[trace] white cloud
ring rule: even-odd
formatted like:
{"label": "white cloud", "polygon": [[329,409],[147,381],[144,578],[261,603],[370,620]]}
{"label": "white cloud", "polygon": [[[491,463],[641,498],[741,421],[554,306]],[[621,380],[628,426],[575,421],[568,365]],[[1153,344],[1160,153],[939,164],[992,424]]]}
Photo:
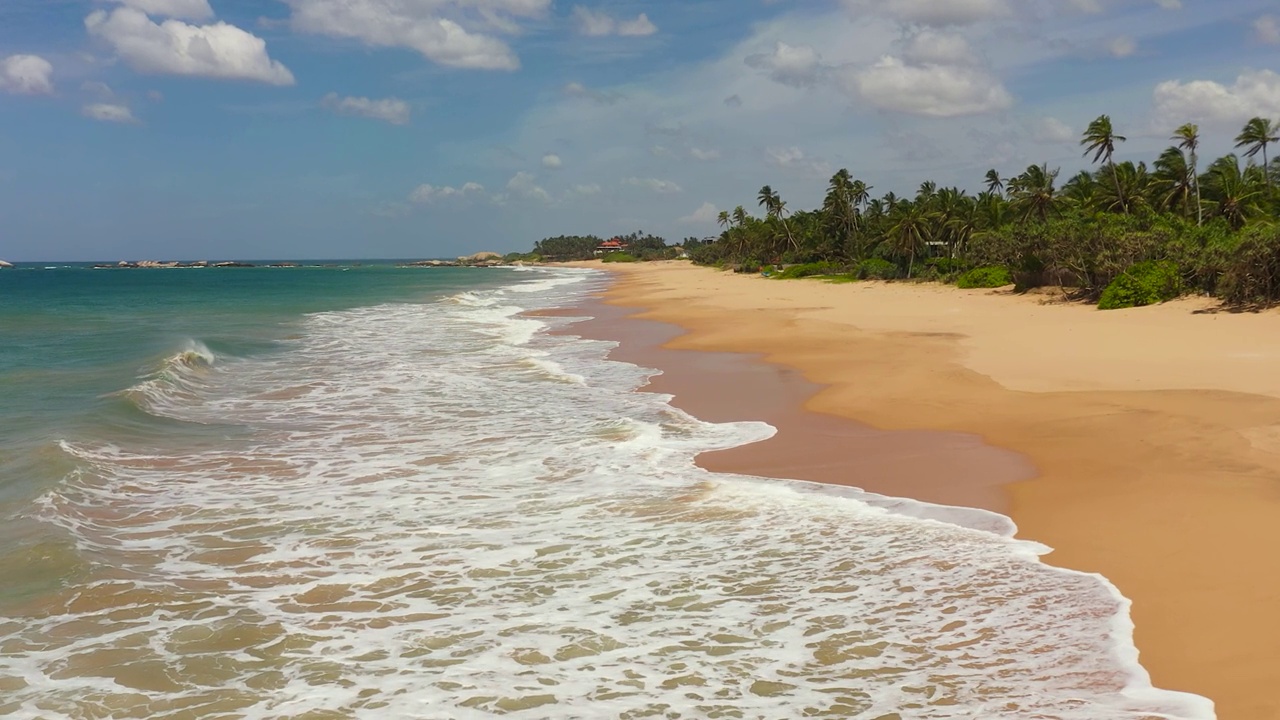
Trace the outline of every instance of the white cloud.
{"label": "white cloud", "polygon": [[375,47],[395,47],[412,49],[434,62],[446,66],[472,69],[511,70],[519,68],[520,62],[514,51],[496,34],[514,34],[520,30],[518,20],[543,17],[550,6],[550,0],[283,0],[291,9],[290,26],[299,32],[356,40]]}
{"label": "white cloud", "polygon": [[1280,19],[1272,15],[1264,15],[1257,18],[1252,24],[1255,36],[1260,42],[1273,45],[1280,44]]}
{"label": "white cloud", "polygon": [[1032,126],[1032,137],[1035,141],[1043,143],[1066,143],[1073,142],[1077,139],[1074,131],[1062,121],[1052,117],[1043,117],[1035,121]]}
{"label": "white cloud", "polygon": [[13,55],[0,60],[0,91],[18,94],[52,94],[54,90],[52,79],[53,66],[46,60],[36,55]]}
{"label": "white cloud", "polygon": [[659,30],[649,19],[645,13],[641,13],[632,20],[618,20],[602,11],[596,11],[583,6],[574,6],[572,13],[579,33],[586,36],[599,37],[615,35],[636,37],[641,36],[650,36]]}
{"label": "white cloud", "polygon": [[322,106],[340,114],[357,116],[384,121],[396,125],[404,125],[409,123],[411,116],[411,110],[408,103],[398,98],[373,99],[362,97],[341,97],[334,93],[329,93],[321,101]]}
{"label": "white cloud", "polygon": [[1012,11],[1008,0],[844,0],[844,5],[856,16],[867,13],[882,14],[900,22],[934,27],[968,25],[1009,15]]}
{"label": "white cloud", "polygon": [[104,102],[86,105],[82,109],[82,114],[94,120],[128,124],[134,124],[138,122],[128,106],[117,103]]}
{"label": "white cloud", "polygon": [[538,184],[535,175],[522,171],[516,173],[507,183],[506,188],[509,195],[517,198],[536,201],[549,204],[552,200],[550,194]]}
{"label": "white cloud", "polygon": [[1157,128],[1172,128],[1189,121],[1226,129],[1236,129],[1238,125],[1255,116],[1272,117],[1280,114],[1280,76],[1269,69],[1243,72],[1231,86],[1204,80],[1185,82],[1174,80],[1161,83],[1154,90],[1154,123]]}
{"label": "white cloud", "polygon": [[198,26],[171,19],[157,24],[140,11],[126,7],[107,12],[99,10],[89,15],[84,21],[89,34],[110,44],[119,55],[135,69],[141,72],[257,81],[277,85],[293,85],[294,77],[286,67],[268,56],[265,41],[235,26],[222,22]]}
{"label": "white cloud", "polygon": [[828,175],[830,171],[830,165],[821,159],[809,157],[804,151],[797,147],[774,147],[766,150],[765,159],[770,165],[795,171],[801,174],[815,177]]}
{"label": "white cloud", "polygon": [[868,68],[854,71],[845,77],[845,87],[879,108],[907,113],[938,117],[952,117],[986,113],[1008,109],[1013,103],[1013,98],[996,78],[980,68],[929,64],[909,64],[897,57],[885,56]]}
{"label": "white cloud", "polygon": [[954,65],[971,65],[977,63],[977,59],[965,37],[955,33],[926,29],[911,36],[904,54],[905,59],[917,64]]}
{"label": "white cloud", "polygon": [[580,195],[587,196],[598,195],[603,191],[599,184],[591,183],[589,184],[580,184],[576,185],[572,188],[572,192]]}
{"label": "white cloud", "polygon": [[713,149],[703,149],[696,147],[690,148],[690,156],[697,160],[704,161],[712,161],[720,158],[720,151]]}
{"label": "white cloud", "polygon": [[810,46],[792,46],[782,42],[777,42],[772,53],[755,54],[745,57],[745,63],[751,67],[766,71],[771,79],[782,84],[800,87],[811,86],[818,82],[824,70],[820,55]]}
{"label": "white cloud", "polygon": [[408,199],[413,204],[431,204],[439,201],[484,194],[485,188],[476,182],[468,182],[457,188],[450,186],[435,186],[428,184],[420,185],[411,192]]}
{"label": "white cloud", "polygon": [[628,177],[621,182],[625,185],[642,188],[646,189],[658,194],[674,194],[683,192],[683,188],[675,182],[660,179],[652,178]]}
{"label": "white cloud", "polygon": [[214,12],[207,0],[113,0],[125,6],[151,15],[186,20],[208,20],[214,18]]}
{"label": "white cloud", "polygon": [[1120,58],[1128,57],[1134,54],[1137,50],[1137,43],[1135,39],[1130,36],[1121,35],[1110,39],[1107,43],[1107,51],[1115,57]]}
{"label": "white cloud", "polygon": [[544,168],[551,169],[559,169],[564,166],[562,160],[558,155],[552,154],[545,154],[542,159],[541,162]]}
{"label": "white cloud", "polygon": [[561,92],[568,97],[584,99],[603,105],[611,105],[616,103],[623,99],[621,95],[611,92],[601,92],[590,89],[578,82],[570,82],[563,87]]}
{"label": "white cloud", "polygon": [[679,222],[687,224],[707,224],[716,222],[719,212],[716,206],[709,202],[704,202],[700,207],[693,211],[690,215],[680,218]]}

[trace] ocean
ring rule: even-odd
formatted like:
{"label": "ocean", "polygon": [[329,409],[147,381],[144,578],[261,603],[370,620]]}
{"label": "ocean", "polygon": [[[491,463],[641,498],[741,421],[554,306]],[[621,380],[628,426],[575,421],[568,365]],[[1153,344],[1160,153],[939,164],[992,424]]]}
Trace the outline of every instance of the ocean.
{"label": "ocean", "polygon": [[778,718],[1013,718],[1201,720],[1214,717],[1209,700],[1152,688],[1134,650],[1128,604],[1104,578],[1045,566],[1041,545],[1013,539],[1013,523],[1000,515],[885,498],[846,488],[707,473],[692,462],[697,453],[767,439],[774,430],[760,423],[708,424],[669,406],[669,396],[637,392],[657,371],[606,359],[612,343],[573,337],[570,318],[524,316],[524,311],[575,306],[607,286],[603,272],[549,268],[408,269],[368,264],[340,267],[96,271],[84,266],[28,266],[0,273],[0,713],[20,718]]}

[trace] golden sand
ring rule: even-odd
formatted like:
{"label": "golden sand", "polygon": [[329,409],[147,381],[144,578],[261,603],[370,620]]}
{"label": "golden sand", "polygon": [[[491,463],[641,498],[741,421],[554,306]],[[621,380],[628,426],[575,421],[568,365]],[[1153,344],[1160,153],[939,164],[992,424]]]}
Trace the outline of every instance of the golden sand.
{"label": "golden sand", "polygon": [[1060,566],[1105,574],[1133,601],[1137,645],[1156,686],[1209,696],[1225,720],[1280,718],[1280,699],[1271,686],[1280,675],[1280,383],[1280,314],[1219,314],[1204,300],[1181,301],[1156,307],[1110,312],[1001,291],[964,291],[936,285],[862,283],[838,286],[817,280],[777,281],[673,263],[612,266],[622,279],[607,296],[610,303],[647,309],[640,317],[674,323],[691,331],[670,343],[670,347],[762,354],[767,362],[796,369],[823,388],[805,405],[812,411],[845,416],[886,429],[920,429],[974,433],[996,446],[1022,453],[1034,463],[1039,477],[1007,486],[1010,512],[1025,536],[1056,548],[1046,560]]}

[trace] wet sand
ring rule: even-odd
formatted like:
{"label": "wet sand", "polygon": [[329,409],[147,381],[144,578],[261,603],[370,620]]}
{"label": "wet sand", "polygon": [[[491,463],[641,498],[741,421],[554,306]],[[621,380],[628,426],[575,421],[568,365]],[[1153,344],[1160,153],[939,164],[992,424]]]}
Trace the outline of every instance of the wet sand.
{"label": "wet sand", "polygon": [[1158,686],[1208,696],[1226,720],[1280,717],[1280,701],[1269,687],[1280,669],[1280,442],[1280,314],[1216,315],[1202,299],[1111,313],[998,291],[964,291],[937,286],[773,281],[670,262],[614,267],[620,281],[605,297],[609,308],[573,332],[625,342],[614,357],[664,370],[649,390],[674,394],[676,405],[706,420],[764,420],[780,430],[769,442],[700,457],[707,469],[850,484],[884,494],[1001,510],[1015,518],[1023,537],[1054,546],[1049,563],[1106,575],[1132,600],[1140,658]]}

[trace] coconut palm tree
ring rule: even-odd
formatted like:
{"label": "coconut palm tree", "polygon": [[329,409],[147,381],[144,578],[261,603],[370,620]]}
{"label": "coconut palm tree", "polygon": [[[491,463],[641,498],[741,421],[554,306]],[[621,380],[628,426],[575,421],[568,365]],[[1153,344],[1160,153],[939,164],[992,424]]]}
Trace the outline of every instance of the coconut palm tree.
{"label": "coconut palm tree", "polygon": [[[1260,151],[1263,159],[1262,164],[1265,169],[1268,165],[1267,148],[1270,143],[1280,141],[1280,126],[1268,118],[1255,117],[1247,122],[1242,131],[1236,138],[1236,148],[1245,148],[1245,157],[1254,158]],[[1272,188],[1270,175],[1266,174],[1267,193],[1270,194]]]}
{"label": "coconut palm tree", "polygon": [[765,209],[768,217],[778,219],[782,225],[791,248],[798,250],[798,246],[785,219],[786,203],[780,197],[779,193],[774,190],[767,184],[760,189],[758,196],[759,205]]}
{"label": "coconut palm tree", "polygon": [[1177,147],[1168,147],[1155,162],[1153,188],[1156,192],[1155,203],[1159,210],[1180,210],[1184,216],[1190,215],[1191,201],[1199,202],[1196,190],[1197,182],[1193,171],[1181,149]]}
{"label": "coconut palm tree", "polygon": [[1042,222],[1046,221],[1050,213],[1056,210],[1057,202],[1055,183],[1059,173],[1058,168],[1051,171],[1044,165],[1030,165],[1023,174],[1009,180],[1008,187],[1012,208],[1024,223],[1034,216]]}
{"label": "coconut palm tree", "polygon": [[989,169],[985,176],[985,182],[987,191],[994,195],[1004,190],[1004,183],[995,169]]}
{"label": "coconut palm tree", "polygon": [[1260,210],[1259,201],[1263,192],[1260,175],[1256,168],[1252,166],[1242,170],[1236,155],[1228,155],[1217,160],[1210,165],[1206,173],[1206,183],[1215,202],[1215,215],[1226,220],[1233,229],[1240,229]]}
{"label": "coconut palm tree", "polygon": [[731,221],[729,211],[720,211],[717,217],[717,224],[724,229],[728,228]]}
{"label": "coconut palm tree", "polygon": [[1175,131],[1172,139],[1178,142],[1177,147],[1187,152],[1189,156],[1189,169],[1195,193],[1197,213],[1197,224],[1203,224],[1203,213],[1201,193],[1197,165],[1197,151],[1200,143],[1199,126],[1191,122],[1181,126]]}
{"label": "coconut palm tree", "polygon": [[1111,120],[1108,115],[1101,115],[1090,124],[1084,133],[1080,144],[1086,147],[1085,155],[1094,154],[1092,162],[1096,164],[1102,160],[1111,170],[1111,175],[1116,181],[1116,196],[1121,199],[1121,208],[1124,213],[1128,214],[1128,207],[1123,202],[1124,193],[1119,184],[1119,177],[1115,172],[1113,158],[1116,144],[1126,141],[1126,137],[1117,135],[1113,129]]}
{"label": "coconut palm tree", "polygon": [[889,216],[892,223],[887,238],[893,251],[900,257],[907,257],[909,261],[907,279],[911,277],[916,256],[924,252],[932,232],[931,220],[922,203],[903,201],[896,205],[894,210]]}

